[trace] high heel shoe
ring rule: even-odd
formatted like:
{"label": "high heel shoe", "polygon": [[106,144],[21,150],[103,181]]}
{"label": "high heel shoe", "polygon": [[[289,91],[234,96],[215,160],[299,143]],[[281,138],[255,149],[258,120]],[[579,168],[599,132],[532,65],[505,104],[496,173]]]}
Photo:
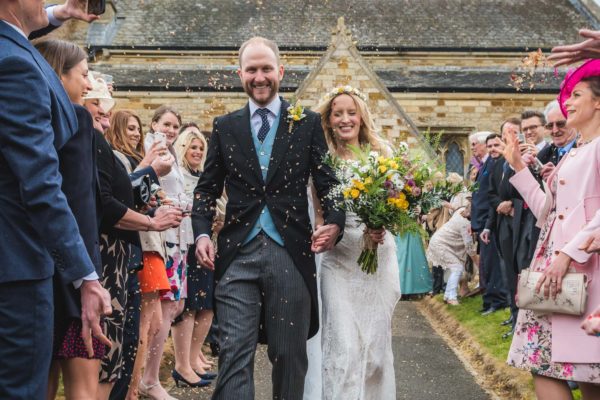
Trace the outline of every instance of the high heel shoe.
{"label": "high heel shoe", "polygon": [[211,381],[210,380],[206,380],[201,378],[200,381],[196,382],[190,382],[188,381],[180,374],[174,369],[173,371],[172,369],[172,376],[175,381],[177,387],[181,387],[179,385],[180,381],[190,387],[202,387],[210,385]]}
{"label": "high heel shoe", "polygon": [[207,372],[202,374],[195,370],[194,371],[201,379],[208,380],[214,380],[217,376],[217,374],[215,373]]}
{"label": "high heel shoe", "polygon": [[176,398],[171,396],[167,394],[167,397],[158,397],[150,392],[152,389],[160,385],[158,382],[154,384],[148,385],[144,384],[141,380],[138,386],[138,393],[141,399],[142,398],[146,398],[154,400],[177,400]]}

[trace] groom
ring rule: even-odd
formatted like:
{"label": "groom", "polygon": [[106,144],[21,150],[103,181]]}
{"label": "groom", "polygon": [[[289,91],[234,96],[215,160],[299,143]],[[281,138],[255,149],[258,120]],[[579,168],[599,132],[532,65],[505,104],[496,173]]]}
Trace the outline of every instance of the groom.
{"label": "groom", "polygon": [[[321,162],[327,150],[319,116],[315,112],[305,111],[306,116],[290,124],[287,110],[290,105],[278,96],[278,89],[284,74],[277,45],[268,39],[254,37],[243,44],[239,51],[239,76],[250,101],[243,109],[215,119],[204,170],[196,188],[192,220],[197,242],[196,256],[201,265],[215,269],[216,284],[214,297],[219,318],[220,340],[219,375],[212,399],[254,399],[253,368],[254,356],[261,323],[267,339],[269,358],[273,366],[273,399],[302,399],[305,375],[307,370],[306,340],[318,331],[316,272],[313,252],[330,250],[343,233],[345,214],[334,206],[336,200],[326,195],[337,182],[331,169]],[[308,213],[307,186],[310,175],[324,211],[325,223],[313,233],[311,247],[311,229]],[[218,252],[216,256],[210,237],[216,199],[221,196],[224,187],[228,197],[225,225],[218,237]]]}

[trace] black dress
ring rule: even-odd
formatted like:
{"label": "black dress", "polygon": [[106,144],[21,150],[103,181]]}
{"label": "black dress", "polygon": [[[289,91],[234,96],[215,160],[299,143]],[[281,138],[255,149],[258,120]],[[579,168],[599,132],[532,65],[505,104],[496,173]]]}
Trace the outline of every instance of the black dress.
{"label": "black dress", "polygon": [[107,337],[111,340],[112,345],[109,351],[102,361],[100,376],[100,383],[114,382],[120,377],[123,360],[123,334],[127,305],[128,273],[132,251],[131,245],[140,247],[139,234],[135,231],[128,231],[115,228],[115,224],[124,216],[128,209],[134,209],[134,197],[129,175],[123,164],[116,158],[110,145],[99,131],[95,131],[99,180],[101,193],[102,217],[100,228],[100,251],[102,263],[102,284],[110,292],[113,309],[112,314],[105,319]]}
{"label": "black dress", "polygon": [[[185,311],[190,311],[213,310],[214,271],[201,267],[197,262],[195,254],[196,249],[195,244],[190,247],[187,258],[188,265],[187,274],[187,297],[185,301]],[[190,172],[193,176],[200,177],[201,172]]]}

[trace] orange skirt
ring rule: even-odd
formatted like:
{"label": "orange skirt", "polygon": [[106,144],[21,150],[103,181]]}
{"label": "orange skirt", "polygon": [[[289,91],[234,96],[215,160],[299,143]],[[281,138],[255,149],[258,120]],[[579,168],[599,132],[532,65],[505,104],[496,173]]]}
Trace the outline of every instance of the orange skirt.
{"label": "orange skirt", "polygon": [[156,252],[143,252],[143,266],[142,270],[138,272],[138,276],[140,283],[140,288],[142,293],[149,293],[157,291],[162,295],[171,290],[167,275],[165,264],[163,258]]}

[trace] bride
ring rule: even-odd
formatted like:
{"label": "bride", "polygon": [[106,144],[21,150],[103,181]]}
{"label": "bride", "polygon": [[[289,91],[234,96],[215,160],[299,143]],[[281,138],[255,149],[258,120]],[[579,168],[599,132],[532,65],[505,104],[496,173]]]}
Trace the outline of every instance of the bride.
{"label": "bride", "polygon": [[[321,382],[315,382],[315,361],[311,355],[315,354],[309,341],[309,369],[305,398],[328,400],[332,399],[383,400],[396,398],[395,379],[393,363],[391,328],[392,315],[396,304],[400,297],[399,275],[396,260],[396,250],[393,236],[384,230],[369,230],[370,237],[379,243],[378,250],[379,265],[376,273],[369,275],[361,271],[357,261],[362,248],[362,238],[365,226],[358,223],[356,215],[347,213],[346,224],[342,240],[330,251],[322,254],[320,266],[320,290],[322,302],[321,340],[322,350]],[[363,94],[355,88],[344,86],[331,92],[317,110],[321,115],[323,128],[330,152],[334,155],[346,159],[353,158],[353,154],[346,145],[362,146],[370,145],[371,149],[385,155],[389,155],[390,149],[377,134]],[[309,394],[312,388],[322,386],[322,396]],[[322,223],[317,205],[316,224]]]}

